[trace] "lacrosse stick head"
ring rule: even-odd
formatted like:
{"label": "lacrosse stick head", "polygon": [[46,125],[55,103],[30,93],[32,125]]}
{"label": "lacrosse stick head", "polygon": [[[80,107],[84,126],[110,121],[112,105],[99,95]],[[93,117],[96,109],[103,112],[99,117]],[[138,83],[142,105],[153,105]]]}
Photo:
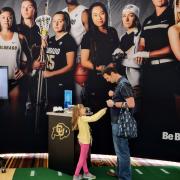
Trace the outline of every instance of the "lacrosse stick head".
{"label": "lacrosse stick head", "polygon": [[35,19],[36,24],[39,28],[40,30],[40,34],[43,39],[46,39],[48,35],[49,28],[51,21],[51,16],[47,15],[42,15],[38,17]]}

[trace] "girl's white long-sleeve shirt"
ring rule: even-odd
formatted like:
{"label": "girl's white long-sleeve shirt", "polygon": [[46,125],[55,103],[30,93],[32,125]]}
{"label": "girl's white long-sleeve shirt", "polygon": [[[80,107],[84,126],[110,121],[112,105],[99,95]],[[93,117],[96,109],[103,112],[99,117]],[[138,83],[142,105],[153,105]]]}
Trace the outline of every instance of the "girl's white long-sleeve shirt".
{"label": "girl's white long-sleeve shirt", "polygon": [[105,108],[98,111],[98,112],[91,116],[82,116],[78,118],[78,126],[79,130],[78,139],[80,143],[85,144],[90,144],[92,141],[92,139],[90,131],[90,127],[88,123],[91,122],[95,122],[99,120],[106,112]]}

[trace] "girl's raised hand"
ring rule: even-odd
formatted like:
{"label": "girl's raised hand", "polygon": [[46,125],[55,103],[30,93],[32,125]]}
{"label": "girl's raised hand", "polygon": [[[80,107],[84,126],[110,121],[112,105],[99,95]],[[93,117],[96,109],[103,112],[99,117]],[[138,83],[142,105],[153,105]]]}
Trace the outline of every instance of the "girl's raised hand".
{"label": "girl's raised hand", "polygon": [[107,111],[107,107],[103,108],[104,111],[106,112]]}

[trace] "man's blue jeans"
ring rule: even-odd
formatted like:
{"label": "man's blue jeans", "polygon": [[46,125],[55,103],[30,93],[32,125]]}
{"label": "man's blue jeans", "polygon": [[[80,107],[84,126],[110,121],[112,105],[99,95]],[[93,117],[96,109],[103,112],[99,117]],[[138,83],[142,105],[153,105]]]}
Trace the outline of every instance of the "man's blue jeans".
{"label": "man's blue jeans", "polygon": [[118,179],[121,180],[131,180],[131,170],[130,159],[130,155],[128,143],[128,139],[122,138],[118,136],[117,137],[118,131],[118,124],[112,123],[111,122],[112,128],[112,134],[114,146],[115,151],[117,158],[117,171]]}

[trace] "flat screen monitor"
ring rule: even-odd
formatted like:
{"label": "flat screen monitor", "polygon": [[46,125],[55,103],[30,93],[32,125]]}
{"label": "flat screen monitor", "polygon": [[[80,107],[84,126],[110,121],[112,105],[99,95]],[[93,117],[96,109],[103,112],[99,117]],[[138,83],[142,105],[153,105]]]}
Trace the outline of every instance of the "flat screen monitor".
{"label": "flat screen monitor", "polygon": [[8,66],[0,66],[0,99],[8,99]]}
{"label": "flat screen monitor", "polygon": [[64,90],[64,108],[68,108],[69,105],[72,105],[72,90]]}

